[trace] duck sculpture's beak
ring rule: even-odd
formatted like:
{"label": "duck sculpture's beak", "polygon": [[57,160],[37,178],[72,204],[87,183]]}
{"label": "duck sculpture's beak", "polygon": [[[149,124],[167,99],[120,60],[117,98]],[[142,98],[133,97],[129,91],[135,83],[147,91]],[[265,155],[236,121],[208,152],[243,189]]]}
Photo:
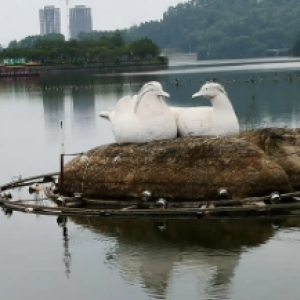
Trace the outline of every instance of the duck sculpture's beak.
{"label": "duck sculpture's beak", "polygon": [[109,118],[109,111],[103,111],[99,113],[99,117],[101,117],[108,120]]}
{"label": "duck sculpture's beak", "polygon": [[170,98],[170,94],[166,93],[168,92],[162,91],[157,95],[162,96],[168,98]]}
{"label": "duck sculpture's beak", "polygon": [[200,91],[192,95],[192,99],[193,98],[204,96],[203,95],[202,91]]}

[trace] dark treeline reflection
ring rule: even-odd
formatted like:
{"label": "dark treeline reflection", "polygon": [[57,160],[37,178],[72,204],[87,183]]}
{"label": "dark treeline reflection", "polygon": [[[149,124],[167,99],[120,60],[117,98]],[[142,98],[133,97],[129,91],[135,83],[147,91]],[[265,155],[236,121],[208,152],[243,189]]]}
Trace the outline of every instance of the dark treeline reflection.
{"label": "dark treeline reflection", "polygon": [[82,72],[66,72],[64,73],[54,73],[52,74],[50,73],[40,78],[40,84],[42,87],[59,86],[83,85],[92,84],[93,82],[93,78],[94,78],[93,74]]}
{"label": "dark treeline reflection", "polygon": [[192,67],[186,67],[167,71],[143,73],[125,74],[104,74],[100,75],[85,73],[62,73],[43,76],[37,81],[32,79],[24,80],[6,80],[0,83],[0,91],[31,92],[42,92],[44,102],[57,101],[65,94],[71,94],[74,106],[74,122],[79,121],[85,112],[87,114],[83,124],[93,126],[92,121],[97,114],[92,114],[96,99],[105,106],[106,98],[114,95],[116,101],[124,96],[136,94],[144,83],[155,80],[161,82],[164,89],[172,96],[165,101],[172,106],[190,106],[211,105],[208,100],[201,98],[191,99],[192,95],[208,80],[216,80],[224,86],[234,107],[242,129],[276,126],[300,127],[300,122],[298,116],[300,112],[299,104],[300,86],[300,71],[294,70],[278,70],[234,71],[222,71],[222,66],[216,71],[203,72]]}
{"label": "dark treeline reflection", "polygon": [[62,91],[54,91],[44,90],[42,94],[43,101],[44,115],[45,131],[46,137],[50,139],[59,135],[59,121],[65,119],[64,100],[64,92]]}
{"label": "dark treeline reflection", "polygon": [[300,114],[299,106],[300,96],[300,75],[299,71],[270,71],[266,72],[244,72],[186,73],[158,75],[157,80],[163,83],[164,88],[172,97],[166,101],[171,105],[178,106],[190,106],[211,105],[208,100],[201,98],[191,99],[192,95],[199,90],[202,85],[208,80],[215,80],[224,86],[234,107],[242,128],[251,127],[277,126],[300,127],[300,122],[292,116]]}
{"label": "dark treeline reflection", "polygon": [[[0,81],[0,92],[21,98],[25,92],[29,99],[35,99],[42,98],[44,109],[46,136],[54,138],[58,136],[59,126],[59,120],[71,115],[66,121],[71,123],[73,139],[80,140],[100,136],[96,132],[98,124],[103,121],[98,118],[98,112],[114,105],[122,97],[137,94],[141,86],[148,81],[159,81],[171,97],[165,100],[169,105],[178,106],[192,106],[211,105],[209,100],[202,98],[191,98],[207,80],[215,80],[224,86],[233,105],[239,120],[241,130],[253,129],[261,127],[289,127],[293,128],[300,127],[300,108],[299,104],[300,96],[300,71],[294,70],[265,70],[267,69],[248,71],[222,71],[222,67],[215,71],[204,72],[199,67],[174,68],[166,71],[142,73],[112,74],[68,73],[48,74],[40,78],[4,79]],[[71,112],[65,103],[71,97]]]}
{"label": "dark treeline reflection", "polygon": [[78,138],[85,139],[90,137],[94,133],[96,120],[95,113],[95,92],[93,87],[89,88],[76,90],[77,89],[72,89],[72,101],[73,131],[74,138]]}
{"label": "dark treeline reflection", "polygon": [[240,259],[243,247],[256,247],[266,242],[273,236],[274,230],[271,220],[242,220],[224,221],[220,220],[202,221],[161,221],[139,220],[106,220],[94,218],[72,218],[73,222],[84,226],[96,233],[117,239],[117,245],[111,252],[107,253],[107,262],[118,269],[126,281],[133,282],[137,281],[141,283],[149,294],[159,297],[165,297],[172,276],[177,268],[181,266],[189,266],[194,269],[196,273],[210,270],[213,274],[207,283],[206,291],[207,297],[218,294],[224,298],[228,295],[231,282]]}
{"label": "dark treeline reflection", "polygon": [[126,90],[122,89],[121,85],[130,85],[133,91],[137,92],[142,85],[146,82],[155,80],[160,82],[163,86],[164,90],[170,94],[170,99],[166,99],[167,104],[175,106],[192,106],[211,105],[207,99],[201,98],[192,99],[192,95],[199,90],[202,85],[207,81],[214,80],[220,83],[224,86],[233,105],[240,122],[242,130],[253,128],[277,126],[282,127],[300,127],[300,122],[297,117],[300,113],[299,104],[300,96],[300,72],[296,70],[274,70],[223,72],[218,71],[214,72],[198,72],[191,68],[187,68],[182,72],[174,70],[166,73],[162,72],[135,74],[127,74],[123,76],[117,75],[99,76],[96,82],[107,87],[111,87],[118,91],[118,95],[122,96],[126,95]]}

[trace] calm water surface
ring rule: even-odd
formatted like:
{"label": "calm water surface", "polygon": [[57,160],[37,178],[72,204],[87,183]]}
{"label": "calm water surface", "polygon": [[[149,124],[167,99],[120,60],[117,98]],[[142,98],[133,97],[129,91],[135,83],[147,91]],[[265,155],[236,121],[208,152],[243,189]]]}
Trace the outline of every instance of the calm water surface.
{"label": "calm water surface", "polygon": [[[58,226],[55,218],[14,213],[9,219],[2,213],[0,217],[1,248],[0,265],[1,295],[3,299],[150,299],[300,299],[300,286],[298,282],[300,237],[300,220],[192,221],[162,221],[157,222],[130,220],[122,221],[87,218],[70,218],[65,229]],[[36,79],[0,80],[0,125],[1,131],[0,184],[10,181],[14,176],[27,176],[58,170],[60,141],[59,120],[64,120],[66,127],[66,151],[70,153],[79,152],[114,141],[108,122],[97,117],[100,111],[114,105],[124,95],[135,94],[143,83],[152,80],[160,81],[172,97],[167,100],[169,104],[181,106],[210,105],[206,99],[191,99],[191,95],[196,92],[207,79],[216,78],[224,85],[234,106],[243,130],[267,126],[300,127],[300,62],[290,62],[277,64],[217,67],[197,66],[174,68],[161,72],[111,75],[57,75]],[[16,191],[14,196],[21,197],[23,193]],[[181,83],[177,87],[174,83],[176,79]]]}

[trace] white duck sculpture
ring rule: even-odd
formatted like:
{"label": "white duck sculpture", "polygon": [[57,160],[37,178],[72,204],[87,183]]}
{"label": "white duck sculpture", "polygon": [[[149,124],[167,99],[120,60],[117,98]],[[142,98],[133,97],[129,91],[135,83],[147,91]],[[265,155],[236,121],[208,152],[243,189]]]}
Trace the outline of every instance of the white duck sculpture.
{"label": "white duck sculpture", "polygon": [[110,109],[102,112],[98,116],[108,119],[111,123],[114,136],[117,143],[145,143],[158,140],[169,139],[175,138],[177,135],[177,129],[175,119],[170,109],[163,100],[163,97],[169,97],[169,94],[163,91],[161,84],[157,82],[149,82],[142,87],[138,94],[133,97],[129,96],[125,96],[119,100],[114,109]]}
{"label": "white duck sculpture", "polygon": [[191,136],[214,135],[218,136],[231,135],[237,135],[239,132],[239,123],[232,105],[223,86],[218,83],[212,82],[208,82],[203,85],[199,92],[195,93],[192,97],[193,98],[201,96],[208,99],[212,103],[212,107],[170,107],[176,120],[179,136]]}

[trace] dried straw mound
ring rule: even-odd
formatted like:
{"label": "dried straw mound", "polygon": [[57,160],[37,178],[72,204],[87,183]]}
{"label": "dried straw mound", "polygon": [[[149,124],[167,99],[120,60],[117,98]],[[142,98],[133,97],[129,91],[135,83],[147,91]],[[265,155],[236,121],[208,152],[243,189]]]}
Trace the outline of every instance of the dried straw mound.
{"label": "dried straw mound", "polygon": [[242,198],[250,196],[259,196],[266,195],[274,191],[288,192],[292,189],[286,174],[279,164],[269,159],[267,155],[252,143],[234,138],[224,137],[219,138],[211,137],[194,137],[162,141],[145,144],[130,144],[122,145],[112,144],[95,148],[87,152],[86,156],[77,157],[67,164],[65,170],[65,192],[71,195],[75,192],[83,192],[86,197],[95,198],[125,198],[140,197],[140,193],[147,189],[157,196],[184,200],[199,199],[215,199],[220,186],[228,189],[234,199]]}
{"label": "dried straw mound", "polygon": [[266,128],[253,131],[240,133],[239,139],[250,142],[256,145],[266,153],[270,158],[274,162],[280,165],[284,169],[288,176],[293,189],[300,190],[300,129],[274,128]]}

